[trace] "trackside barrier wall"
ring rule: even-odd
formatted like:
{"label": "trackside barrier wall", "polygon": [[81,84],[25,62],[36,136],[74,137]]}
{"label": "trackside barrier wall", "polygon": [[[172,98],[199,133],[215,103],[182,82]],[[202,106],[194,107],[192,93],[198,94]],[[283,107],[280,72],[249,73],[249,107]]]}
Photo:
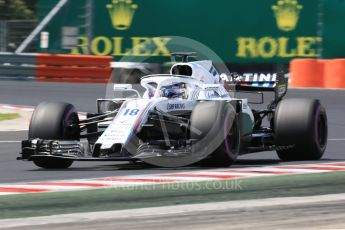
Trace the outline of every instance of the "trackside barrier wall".
{"label": "trackside barrier wall", "polygon": [[324,87],[327,88],[345,88],[345,59],[335,59],[330,61],[325,65],[324,78]]}
{"label": "trackside barrier wall", "polygon": [[110,78],[111,74],[111,70],[110,63],[112,60],[112,56],[104,56],[82,55],[65,55],[57,54],[59,55],[49,54],[38,54],[37,58],[36,77],[38,81],[70,82],[78,82],[101,83],[106,83]]}
{"label": "trackside barrier wall", "polygon": [[74,82],[97,83],[106,83],[110,79],[111,71],[110,62],[113,60],[111,56],[76,55],[45,54],[24,54],[20,55],[8,54],[0,54],[0,79],[27,80],[49,81],[60,82]]}
{"label": "trackside barrier wall", "polygon": [[345,59],[295,59],[290,62],[290,74],[291,78],[289,83],[290,87],[295,87],[318,88],[345,88]]}
{"label": "trackside barrier wall", "polygon": [[11,53],[1,53],[0,56],[0,79],[26,80],[34,80],[36,75],[36,54],[32,54],[14,55]]}

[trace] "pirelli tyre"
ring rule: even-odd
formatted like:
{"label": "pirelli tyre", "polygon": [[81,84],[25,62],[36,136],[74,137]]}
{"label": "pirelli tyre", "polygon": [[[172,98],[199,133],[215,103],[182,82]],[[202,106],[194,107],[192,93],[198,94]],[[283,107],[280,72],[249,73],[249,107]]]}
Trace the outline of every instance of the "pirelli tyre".
{"label": "pirelli tyre", "polygon": [[[29,139],[38,138],[48,140],[79,140],[79,128],[73,129],[67,127],[72,124],[78,124],[79,120],[78,115],[74,106],[70,104],[61,102],[41,102],[36,108],[32,116],[29,128]],[[67,168],[71,166],[74,160],[65,159],[51,158],[33,158],[33,163],[39,167],[50,169],[62,169]]]}
{"label": "pirelli tyre", "polygon": [[236,116],[236,112],[232,105],[224,101],[206,101],[204,102],[200,102],[194,109],[191,116],[191,139],[194,140],[193,151],[196,155],[200,152],[204,152],[204,158],[199,162],[201,166],[208,167],[227,167],[233,164],[237,157],[239,152],[240,142],[240,135],[238,121]]}
{"label": "pirelli tyre", "polygon": [[313,160],[317,160],[321,158],[326,148],[328,131],[327,121],[327,117],[325,109],[320,103],[319,100],[311,99],[287,99],[281,101],[277,106],[274,119],[274,124],[276,148],[277,153],[280,159],[286,161]]}

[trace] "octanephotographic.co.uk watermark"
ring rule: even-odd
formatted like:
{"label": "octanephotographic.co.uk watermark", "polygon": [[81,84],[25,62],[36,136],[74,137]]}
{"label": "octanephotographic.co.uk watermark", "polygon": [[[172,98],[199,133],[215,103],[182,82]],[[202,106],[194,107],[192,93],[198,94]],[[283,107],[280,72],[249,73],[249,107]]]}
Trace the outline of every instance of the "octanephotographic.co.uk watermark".
{"label": "octanephotographic.co.uk watermark", "polygon": [[[158,180],[154,183],[148,183],[144,184],[139,182],[137,183],[126,184],[125,180],[122,184],[119,180],[113,181],[110,178],[106,183],[111,184],[105,188],[112,190],[135,191],[217,191],[221,190],[234,192],[237,191],[241,191],[244,189],[242,184],[243,180],[242,179],[224,180],[201,181],[179,182],[168,183],[163,180],[161,182]],[[114,182],[113,184],[110,182]]]}

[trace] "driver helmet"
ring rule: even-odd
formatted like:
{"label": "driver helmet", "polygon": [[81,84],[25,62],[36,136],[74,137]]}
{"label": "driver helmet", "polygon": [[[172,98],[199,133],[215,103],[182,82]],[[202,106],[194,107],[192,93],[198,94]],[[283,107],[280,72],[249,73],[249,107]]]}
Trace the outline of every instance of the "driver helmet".
{"label": "driver helmet", "polygon": [[181,98],[186,99],[186,84],[184,83],[174,83],[174,84],[167,86],[163,87],[161,91],[161,95],[164,97],[171,98]]}

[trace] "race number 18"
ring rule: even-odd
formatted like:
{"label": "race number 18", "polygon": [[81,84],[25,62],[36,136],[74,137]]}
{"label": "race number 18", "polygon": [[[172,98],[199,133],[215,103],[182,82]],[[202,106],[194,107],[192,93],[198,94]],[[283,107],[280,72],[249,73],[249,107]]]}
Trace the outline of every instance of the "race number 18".
{"label": "race number 18", "polygon": [[134,116],[138,114],[139,110],[140,109],[127,109],[123,115],[126,116],[127,115]]}

